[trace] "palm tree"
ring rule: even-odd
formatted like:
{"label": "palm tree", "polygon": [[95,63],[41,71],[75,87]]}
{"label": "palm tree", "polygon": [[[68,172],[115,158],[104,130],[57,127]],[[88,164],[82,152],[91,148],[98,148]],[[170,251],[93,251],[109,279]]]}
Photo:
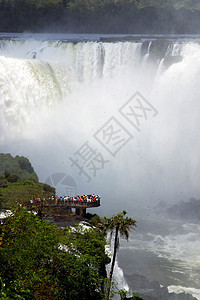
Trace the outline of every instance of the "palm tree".
{"label": "palm tree", "polygon": [[110,291],[112,278],[113,274],[116,257],[117,250],[119,249],[119,238],[118,234],[120,233],[120,236],[128,241],[130,229],[134,226],[136,226],[136,221],[128,217],[124,218],[125,214],[126,216],[126,211],[123,211],[123,212],[113,216],[114,217],[108,218],[104,217],[104,230],[106,231],[110,230],[110,243],[114,232],[115,233],[114,248],[114,249],[111,266],[109,275],[108,282],[105,299],[109,300]]}

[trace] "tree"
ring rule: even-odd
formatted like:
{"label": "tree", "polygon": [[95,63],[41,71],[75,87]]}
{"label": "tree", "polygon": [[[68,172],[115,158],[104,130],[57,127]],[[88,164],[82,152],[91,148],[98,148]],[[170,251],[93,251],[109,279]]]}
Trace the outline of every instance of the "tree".
{"label": "tree", "polygon": [[114,217],[108,218],[104,218],[104,230],[106,231],[110,230],[110,242],[112,239],[113,233],[115,234],[114,245],[114,250],[111,265],[108,281],[108,282],[105,299],[108,300],[109,299],[111,284],[114,268],[116,257],[117,250],[119,249],[119,232],[121,237],[126,239],[128,241],[130,229],[134,226],[136,226],[136,221],[131,218],[125,217],[127,211],[123,211],[123,212],[113,216]]}
{"label": "tree", "polygon": [[[5,176],[5,178],[9,178],[10,174],[17,174],[20,178],[21,180],[34,179],[37,183],[38,181],[38,177],[33,168],[29,160],[26,158],[22,156],[21,157],[17,155],[16,157],[11,156],[11,154],[0,153],[0,176]],[[16,19],[17,17],[17,13],[15,9],[12,10],[14,10],[14,14],[16,14]],[[0,5],[0,9],[1,11],[1,7]],[[1,13],[0,16],[1,18]]]}
{"label": "tree", "polygon": [[84,300],[93,299],[98,300],[102,299],[102,287],[104,284],[106,275],[103,272],[102,266],[110,260],[105,253],[105,247],[106,241],[102,233],[91,228],[86,230],[82,230],[78,228],[74,229],[70,227],[63,229],[47,221],[40,220],[33,214],[28,212],[19,206],[10,217],[6,218],[0,228],[0,299],[35,299],[58,300],[56,299],[76,300],[80,299]]}

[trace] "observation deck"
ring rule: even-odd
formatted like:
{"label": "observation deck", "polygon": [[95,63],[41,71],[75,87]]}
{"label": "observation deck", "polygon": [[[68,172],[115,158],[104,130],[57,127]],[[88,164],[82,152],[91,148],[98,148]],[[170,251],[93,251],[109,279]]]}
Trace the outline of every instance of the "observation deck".
{"label": "observation deck", "polygon": [[59,199],[54,201],[50,200],[51,201],[45,200],[41,200],[33,201],[28,205],[25,206],[28,208],[32,208],[30,207],[37,206],[38,208],[38,214],[44,210],[47,209],[51,214],[60,215],[68,215],[72,213],[72,209],[75,209],[75,213],[83,217],[86,215],[86,210],[87,208],[98,207],[100,206],[100,196],[99,198],[93,201],[79,200],[66,200],[64,199],[63,201]]}

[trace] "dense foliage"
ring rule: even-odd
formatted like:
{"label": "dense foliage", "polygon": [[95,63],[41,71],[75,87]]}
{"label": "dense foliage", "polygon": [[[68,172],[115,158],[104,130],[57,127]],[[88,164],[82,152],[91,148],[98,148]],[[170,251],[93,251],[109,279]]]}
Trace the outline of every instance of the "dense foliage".
{"label": "dense foliage", "polygon": [[38,181],[38,177],[33,168],[29,160],[26,158],[22,156],[21,157],[17,155],[18,156],[14,157],[10,154],[8,154],[0,153],[0,176],[4,176],[4,174],[6,171],[11,173],[13,174],[17,174],[20,178],[22,180],[26,180],[33,179],[36,181]]}
{"label": "dense foliage", "polygon": [[21,32],[25,31],[44,32],[72,32],[127,33],[199,33],[200,21],[200,7],[199,0],[0,0],[0,31],[5,32]]}
{"label": "dense foliage", "polygon": [[47,221],[42,221],[22,208],[18,208],[12,216],[8,217],[0,227],[0,299],[16,299],[20,296],[24,299],[80,299],[84,300],[93,299],[97,300],[102,299],[104,282],[106,276],[105,271],[105,264],[109,262],[109,259],[105,253],[105,247],[106,241],[102,233],[93,229],[84,229],[78,226],[75,231],[69,227],[65,229],[61,229]]}
{"label": "dense foliage", "polygon": [[28,204],[30,199],[41,198],[41,199],[53,196],[55,196],[55,188],[43,183],[36,182],[33,180],[27,180],[21,181],[18,175],[14,174],[10,174],[7,170],[4,176],[0,176],[0,202],[2,207],[5,208],[9,208],[16,204],[17,203],[24,204],[24,205]]}

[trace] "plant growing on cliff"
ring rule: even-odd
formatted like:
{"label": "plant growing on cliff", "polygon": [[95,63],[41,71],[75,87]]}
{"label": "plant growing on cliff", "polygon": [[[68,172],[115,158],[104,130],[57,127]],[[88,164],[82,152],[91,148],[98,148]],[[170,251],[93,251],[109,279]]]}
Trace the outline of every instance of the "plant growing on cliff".
{"label": "plant growing on cliff", "polygon": [[112,239],[113,234],[115,235],[114,240],[114,247],[113,254],[110,271],[107,286],[105,299],[108,300],[110,295],[110,291],[112,278],[116,259],[116,255],[117,251],[119,248],[119,233],[122,238],[124,238],[128,241],[130,229],[135,226],[136,226],[136,221],[131,218],[125,217],[127,211],[123,211],[123,212],[113,216],[114,217],[108,218],[104,218],[103,222],[105,232],[106,231],[110,231],[110,242]]}
{"label": "plant growing on cliff", "polygon": [[102,299],[102,288],[105,277],[103,266],[110,260],[105,253],[105,247],[106,241],[102,233],[92,229],[82,232],[70,228],[62,229],[49,222],[40,220],[34,215],[19,206],[13,213],[13,215],[5,219],[3,225],[0,225],[0,299],[13,299],[17,298],[24,299],[64,299],[75,300]]}
{"label": "plant growing on cliff", "polygon": [[[0,153],[0,176],[5,176],[5,178],[10,179],[13,183],[15,179],[16,181],[20,178],[22,180],[32,179],[38,182],[38,177],[33,168],[30,162],[27,158],[22,156],[18,156],[18,155],[14,157],[10,154]],[[19,176],[19,178],[14,178],[13,176],[14,174]]]}

